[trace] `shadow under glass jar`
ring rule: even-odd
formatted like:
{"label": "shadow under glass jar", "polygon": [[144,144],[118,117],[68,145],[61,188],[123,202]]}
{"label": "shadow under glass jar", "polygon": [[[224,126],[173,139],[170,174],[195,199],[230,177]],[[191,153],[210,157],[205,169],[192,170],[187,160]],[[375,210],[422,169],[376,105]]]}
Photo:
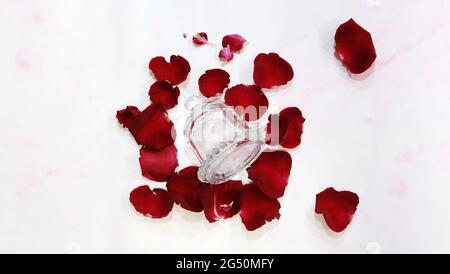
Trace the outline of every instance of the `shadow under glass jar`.
{"label": "shadow under glass jar", "polygon": [[222,100],[218,99],[207,102],[203,102],[198,98],[194,97],[189,99],[191,102],[191,107],[186,107],[192,111],[186,121],[184,132],[185,137],[189,145],[200,162],[198,176],[200,180],[208,183],[217,184],[230,180],[231,178],[245,169],[255,161],[262,151],[265,145],[264,140],[264,134],[261,134],[261,129],[255,124],[250,124],[237,115],[233,109],[225,105]]}

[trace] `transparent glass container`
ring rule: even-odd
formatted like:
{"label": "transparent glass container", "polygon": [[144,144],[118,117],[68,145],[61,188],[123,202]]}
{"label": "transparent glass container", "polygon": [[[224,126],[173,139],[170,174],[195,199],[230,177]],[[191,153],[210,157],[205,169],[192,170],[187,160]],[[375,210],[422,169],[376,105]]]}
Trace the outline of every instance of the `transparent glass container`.
{"label": "transparent glass container", "polygon": [[195,96],[188,99],[186,107],[191,112],[185,123],[184,135],[189,145],[200,162],[198,176],[201,181],[214,184],[218,184],[227,181],[244,170],[255,161],[262,151],[265,145],[264,138],[264,134],[261,133],[262,129],[255,123],[249,123],[239,117],[233,109],[225,105],[221,99],[217,99],[205,102]]}

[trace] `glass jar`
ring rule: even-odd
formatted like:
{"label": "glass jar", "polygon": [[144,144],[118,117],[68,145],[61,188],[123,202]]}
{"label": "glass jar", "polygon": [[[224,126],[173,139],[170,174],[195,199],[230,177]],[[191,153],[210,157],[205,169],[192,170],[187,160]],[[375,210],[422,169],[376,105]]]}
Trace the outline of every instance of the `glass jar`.
{"label": "glass jar", "polygon": [[262,151],[265,144],[261,128],[255,123],[249,123],[237,115],[237,114],[232,108],[225,105],[221,99],[204,102],[199,98],[195,96],[188,99],[186,106],[191,112],[185,123],[184,135],[189,145],[200,162],[198,177],[201,181],[214,184],[218,184],[229,180],[234,176],[244,170],[255,161]]}

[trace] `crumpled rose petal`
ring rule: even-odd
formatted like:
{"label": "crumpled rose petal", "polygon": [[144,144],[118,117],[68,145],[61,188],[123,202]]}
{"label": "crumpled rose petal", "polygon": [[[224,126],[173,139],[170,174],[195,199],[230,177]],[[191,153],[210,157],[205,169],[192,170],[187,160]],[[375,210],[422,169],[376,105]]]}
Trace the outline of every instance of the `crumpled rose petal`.
{"label": "crumpled rose petal", "polygon": [[273,146],[279,144],[286,148],[294,148],[301,144],[301,138],[303,131],[303,127],[305,120],[300,110],[296,107],[290,107],[281,111],[279,115],[277,114],[273,114],[269,116],[269,121],[266,129],[267,133],[266,138],[266,143]]}
{"label": "crumpled rose petal", "polygon": [[195,45],[200,46],[208,43],[208,37],[206,33],[204,32],[200,32],[198,33],[192,37],[192,40]]}
{"label": "crumpled rose petal", "polygon": [[376,58],[376,51],[370,33],[359,25],[352,19],[339,26],[336,31],[335,38],[335,45],[336,55],[350,72],[354,74],[358,74],[362,73],[371,67]]}
{"label": "crumpled rose petal", "polygon": [[344,230],[348,225],[351,221],[359,203],[359,199],[358,195],[352,192],[348,191],[336,191],[334,188],[330,187],[316,195],[315,213],[322,214],[329,228],[336,232],[340,232]]}
{"label": "crumpled rose petal", "polygon": [[225,62],[228,62],[232,60],[234,56],[233,52],[231,51],[229,47],[224,47],[219,53],[219,59]]}
{"label": "crumpled rose petal", "polygon": [[240,115],[243,116],[246,121],[253,121],[257,120],[267,111],[269,103],[267,98],[260,88],[254,85],[246,85],[240,84],[235,86],[228,89],[225,94],[224,100],[227,105],[234,107],[236,112]]}
{"label": "crumpled rose petal", "polygon": [[130,193],[129,200],[136,210],[145,216],[153,218],[163,218],[169,214],[173,207],[173,202],[170,196],[166,190],[161,189],[157,189],[151,190],[148,185],[144,185],[136,188]]}
{"label": "crumpled rose petal", "polygon": [[201,200],[203,205],[204,211],[205,216],[209,222],[214,222],[218,220],[223,219],[229,218],[233,216],[239,212],[240,208],[241,191],[243,186],[241,181],[229,181],[219,184],[208,184],[201,188],[200,193]]}
{"label": "crumpled rose petal", "polygon": [[153,150],[143,147],[140,150],[140,156],[139,160],[143,176],[151,180],[159,182],[166,182],[173,174],[175,170],[178,165],[177,155],[177,151],[176,146],[172,145],[160,150]]}
{"label": "crumpled rose petal", "polygon": [[138,144],[145,146],[150,149],[156,150],[160,150],[174,143],[175,137],[175,130],[172,122],[169,118],[165,109],[160,104],[152,104],[142,111],[140,111],[135,107],[129,106],[123,110],[119,110],[116,116],[119,122],[130,131]]}
{"label": "crumpled rose petal", "polygon": [[243,46],[246,41],[241,35],[237,34],[231,34],[224,36],[222,40],[222,44],[223,48],[225,48],[229,47],[229,48],[232,52],[236,52],[240,51],[243,47]]}
{"label": "crumpled rose petal", "polygon": [[267,222],[280,218],[280,205],[277,200],[266,195],[253,183],[243,185],[243,189],[241,197],[241,209],[240,213],[241,219],[245,226],[247,230],[252,231],[257,229],[264,225]]}
{"label": "crumpled rose petal", "polygon": [[254,70],[253,75],[254,83],[258,86],[262,88],[272,88],[272,87],[284,85],[289,82],[293,78],[294,74],[293,70],[290,64],[276,53],[271,53],[267,54],[263,53],[259,53],[256,57],[254,61]]}
{"label": "crumpled rose petal", "polygon": [[191,166],[185,168],[181,170],[170,178],[167,183],[167,189],[175,203],[180,205],[184,209],[196,212],[201,212],[203,208],[202,202],[200,198],[200,189],[205,186],[198,178],[197,174],[198,170],[198,166]]}
{"label": "crumpled rose petal", "polygon": [[162,81],[167,81],[174,85],[177,85],[185,81],[190,71],[190,67],[189,63],[186,59],[181,56],[177,55],[172,55],[170,58],[170,62],[167,62],[164,57],[160,56],[152,58],[149,64],[149,68],[152,72],[157,80]]}
{"label": "crumpled rose petal", "polygon": [[259,189],[267,195],[273,198],[279,198],[283,196],[286,187],[288,183],[289,178],[292,165],[292,159],[289,153],[285,151],[273,151],[269,152],[263,152],[253,164],[247,169],[248,177],[257,185]]}
{"label": "crumpled rose petal", "polygon": [[221,69],[212,69],[207,71],[202,75],[201,75],[198,81],[199,88],[201,92],[204,96],[208,98],[216,96],[219,94],[223,93],[224,89],[227,87],[230,82],[230,75],[225,71]]}
{"label": "crumpled rose petal", "polygon": [[153,103],[162,105],[166,110],[168,110],[176,106],[178,102],[178,98],[180,94],[179,87],[173,86],[168,82],[164,81],[158,81],[151,85],[149,91],[149,95],[152,102]]}

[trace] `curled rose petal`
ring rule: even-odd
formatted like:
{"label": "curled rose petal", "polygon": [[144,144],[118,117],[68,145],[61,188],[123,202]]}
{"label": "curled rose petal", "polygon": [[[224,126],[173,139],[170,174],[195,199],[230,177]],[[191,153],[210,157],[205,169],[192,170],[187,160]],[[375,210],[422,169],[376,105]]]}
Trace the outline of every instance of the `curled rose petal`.
{"label": "curled rose petal", "polygon": [[249,179],[253,180],[260,190],[272,198],[279,198],[283,196],[289,178],[292,165],[292,159],[289,153],[285,151],[273,151],[271,152],[263,152],[258,158],[247,170]]}
{"label": "curled rose petal", "polygon": [[336,31],[335,38],[335,44],[336,56],[340,59],[343,64],[351,73],[358,74],[362,73],[371,67],[376,58],[376,53],[372,38],[370,33],[359,25],[352,19],[339,26]]}
{"label": "curled rose petal", "polygon": [[214,222],[220,219],[224,219],[229,218],[233,216],[239,212],[240,208],[240,203],[242,187],[243,187],[242,182],[238,181],[229,181],[219,184],[207,184],[201,188],[200,193],[201,200],[203,205],[204,211],[205,216],[209,222]]}
{"label": "curled rose petal", "polygon": [[152,102],[153,103],[162,105],[167,111],[177,105],[180,92],[179,87],[173,86],[168,82],[164,81],[158,81],[151,85],[149,91],[149,95]]}
{"label": "curled rose petal", "polygon": [[151,180],[159,182],[165,182],[171,177],[175,170],[178,165],[177,155],[177,151],[176,146],[172,145],[160,150],[153,150],[143,147],[140,150],[140,156],[139,160],[143,176]]}
{"label": "curled rose petal", "polygon": [[129,106],[123,110],[118,110],[116,117],[123,126],[128,128],[128,129],[135,139],[138,144],[145,146],[150,149],[156,150],[160,150],[174,143],[175,137],[175,132],[172,121],[169,118],[165,109],[160,104],[152,104],[142,111],[140,111],[135,107]]}
{"label": "curled rose petal", "polygon": [[201,92],[204,96],[208,98],[216,96],[219,94],[221,94],[230,82],[230,75],[225,71],[221,69],[212,69],[207,71],[202,75],[201,75],[198,81],[199,88]]}
{"label": "curled rose petal", "polygon": [[245,121],[253,121],[258,119],[267,111],[269,102],[267,98],[260,88],[254,85],[246,85],[240,84],[235,86],[228,89],[225,94],[224,100],[227,105],[232,106],[239,115],[244,116]]}
{"label": "curled rose petal", "polygon": [[315,213],[322,214],[329,228],[336,232],[340,232],[344,230],[348,225],[351,221],[359,203],[359,199],[358,195],[352,192],[348,191],[336,191],[334,188],[330,187],[316,195]]}
{"label": "curled rose petal", "polygon": [[243,185],[243,190],[241,196],[241,208],[240,215],[243,222],[247,230],[252,231],[257,229],[262,226],[267,222],[280,218],[280,205],[277,200],[266,195],[253,183]]}
{"label": "curled rose petal", "polygon": [[229,47],[224,47],[219,53],[219,59],[225,62],[228,62],[232,60],[234,56],[233,52],[231,51]]}
{"label": "curled rose petal", "polygon": [[241,35],[237,34],[231,34],[224,36],[222,40],[222,44],[223,48],[225,48],[229,47],[229,48],[232,52],[236,52],[240,51],[243,47],[243,46],[246,41]]}
{"label": "curled rose petal", "polygon": [[198,166],[191,166],[185,168],[181,170],[170,178],[167,183],[167,187],[168,191],[175,203],[180,205],[184,209],[196,212],[201,212],[203,209],[202,201],[201,201],[199,192],[201,188],[204,184],[197,178]]}
{"label": "curled rose petal", "polygon": [[169,214],[173,207],[173,202],[170,196],[166,190],[161,189],[157,189],[151,190],[148,185],[144,185],[136,188],[130,193],[129,200],[136,210],[145,216],[153,218],[163,218]]}
{"label": "curled rose petal", "polygon": [[277,114],[273,114],[269,116],[269,121],[267,127],[266,143],[270,145],[280,145],[286,148],[294,148],[301,144],[301,138],[303,131],[303,125],[305,120],[300,110],[296,107],[290,107],[281,111],[279,115]]}
{"label": "curled rose petal", "polygon": [[204,32],[200,32],[198,33],[192,37],[192,40],[195,45],[200,46],[208,43],[208,37],[206,33]]}
{"label": "curled rose petal", "polygon": [[170,62],[167,62],[164,57],[160,56],[152,58],[149,64],[149,68],[152,72],[157,80],[162,81],[167,81],[174,85],[177,85],[185,81],[190,71],[190,67],[189,63],[186,59],[181,56],[177,55],[172,55],[170,58]]}
{"label": "curled rose petal", "polygon": [[254,70],[253,75],[254,83],[258,86],[262,88],[271,88],[275,86],[279,86],[284,85],[289,82],[293,78],[294,74],[293,70],[290,64],[282,58],[276,53],[271,53],[267,54],[263,53],[259,53],[256,57],[254,61]]}

